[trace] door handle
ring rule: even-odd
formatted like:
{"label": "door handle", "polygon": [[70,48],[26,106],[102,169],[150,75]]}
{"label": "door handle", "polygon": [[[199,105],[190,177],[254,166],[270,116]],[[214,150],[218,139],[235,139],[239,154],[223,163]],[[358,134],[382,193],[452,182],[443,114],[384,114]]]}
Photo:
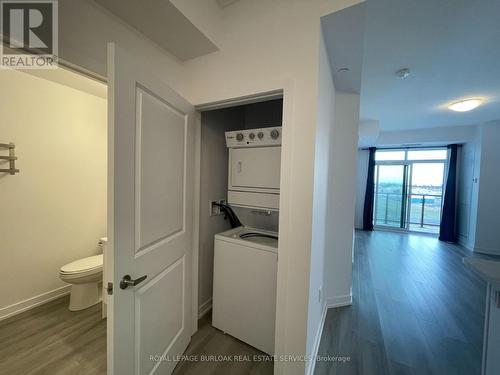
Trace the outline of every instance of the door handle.
{"label": "door handle", "polygon": [[121,289],[125,289],[130,286],[136,286],[147,278],[147,275],[145,275],[136,279],[132,279],[130,275],[125,275],[120,282],[120,287]]}

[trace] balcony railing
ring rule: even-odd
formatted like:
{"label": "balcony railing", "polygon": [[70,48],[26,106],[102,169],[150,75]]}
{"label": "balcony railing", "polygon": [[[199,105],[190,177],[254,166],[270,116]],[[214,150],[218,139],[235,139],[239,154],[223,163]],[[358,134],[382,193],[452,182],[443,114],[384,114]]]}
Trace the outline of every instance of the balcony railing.
{"label": "balcony railing", "polygon": [[[428,227],[438,227],[440,223],[442,202],[442,194],[409,194],[403,198],[402,194],[392,193],[377,193],[374,219],[375,225],[383,225],[401,227],[401,217],[402,203],[406,206],[407,213],[409,212],[409,220],[408,225],[415,229],[420,228],[424,229]],[[408,216],[403,217],[403,227],[407,227],[404,223],[408,221]]]}

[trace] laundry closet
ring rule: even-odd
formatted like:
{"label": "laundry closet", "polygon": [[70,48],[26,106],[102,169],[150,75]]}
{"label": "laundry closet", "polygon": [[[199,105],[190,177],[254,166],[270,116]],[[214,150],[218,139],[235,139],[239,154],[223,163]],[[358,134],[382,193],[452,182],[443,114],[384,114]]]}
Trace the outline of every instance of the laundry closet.
{"label": "laundry closet", "polygon": [[283,99],[278,98],[271,100],[201,112],[199,264],[198,301],[200,318],[212,310],[212,326],[268,354],[274,354],[274,344],[279,224],[279,211]]}

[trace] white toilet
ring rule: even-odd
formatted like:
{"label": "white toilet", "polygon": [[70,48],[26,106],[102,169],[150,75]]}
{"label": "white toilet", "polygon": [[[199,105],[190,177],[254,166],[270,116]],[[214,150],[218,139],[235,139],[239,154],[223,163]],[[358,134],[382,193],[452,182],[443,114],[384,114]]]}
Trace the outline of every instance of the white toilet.
{"label": "white toilet", "polygon": [[[59,274],[62,281],[72,284],[70,297],[69,310],[74,311],[83,310],[100,302],[102,293],[99,285],[102,281],[103,277],[103,254],[99,254],[74,261],[61,267]],[[102,238],[99,242],[99,246],[101,250],[106,246],[107,238]]]}

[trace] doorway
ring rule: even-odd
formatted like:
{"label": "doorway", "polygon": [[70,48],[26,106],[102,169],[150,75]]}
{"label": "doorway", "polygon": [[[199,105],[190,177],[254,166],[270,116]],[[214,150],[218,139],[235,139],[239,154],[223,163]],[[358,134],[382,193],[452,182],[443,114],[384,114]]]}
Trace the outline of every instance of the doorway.
{"label": "doorway", "polygon": [[15,173],[0,172],[0,201],[3,208],[0,214],[0,229],[2,259],[0,267],[5,280],[0,296],[0,359],[0,373],[18,374],[35,373],[64,374],[74,372],[89,375],[106,374],[106,321],[101,314],[105,309],[101,299],[103,266],[104,238],[107,234],[107,85],[61,66],[52,70],[2,70],[0,74],[1,102],[0,143],[10,145],[15,154],[11,160],[5,158],[11,149],[1,149],[1,169],[7,168],[12,160]]}
{"label": "doorway", "polygon": [[425,149],[383,150],[376,151],[375,162],[374,215],[374,226],[379,228],[421,232],[435,234],[439,232],[443,199],[443,187],[448,156],[445,148]]}

